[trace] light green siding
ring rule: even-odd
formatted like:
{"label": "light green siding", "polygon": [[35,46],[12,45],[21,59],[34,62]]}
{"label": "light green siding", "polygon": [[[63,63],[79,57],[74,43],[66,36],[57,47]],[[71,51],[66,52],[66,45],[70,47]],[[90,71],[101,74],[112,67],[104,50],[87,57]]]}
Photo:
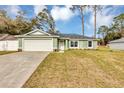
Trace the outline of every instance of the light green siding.
{"label": "light green siding", "polygon": [[93,48],[96,49],[97,47],[97,41],[95,39],[93,42]]}
{"label": "light green siding", "polygon": [[84,49],[87,48],[87,41],[85,40],[80,40],[79,43],[79,47],[80,49]]}
{"label": "light green siding", "polygon": [[58,39],[57,38],[53,38],[53,49],[58,49]]}
{"label": "light green siding", "polygon": [[[80,40],[79,43],[79,48],[82,49],[87,49],[88,47],[88,40]],[[97,41],[95,40],[93,40],[93,49],[96,49],[97,47]],[[91,41],[92,41],[92,40],[91,39]]]}
{"label": "light green siding", "polygon": [[18,38],[19,42],[19,49],[22,49],[22,38]]}
{"label": "light green siding", "polygon": [[83,41],[79,41],[79,48],[82,49],[83,47]]}
{"label": "light green siding", "polygon": [[87,46],[87,41],[85,41],[87,40],[83,41],[83,48],[87,48],[88,44]]}
{"label": "light green siding", "polygon": [[69,41],[68,40],[64,40],[64,48],[66,51],[69,47]]}

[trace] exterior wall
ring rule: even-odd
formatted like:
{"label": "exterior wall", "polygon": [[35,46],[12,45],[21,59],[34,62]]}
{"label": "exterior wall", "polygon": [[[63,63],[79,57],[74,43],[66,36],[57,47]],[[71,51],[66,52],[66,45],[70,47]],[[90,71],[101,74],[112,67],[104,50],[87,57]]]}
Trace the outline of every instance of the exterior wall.
{"label": "exterior wall", "polygon": [[83,45],[84,41],[79,41],[79,48],[81,49],[85,47],[83,47],[84,43]]}
{"label": "exterior wall", "polygon": [[108,44],[111,49],[116,50],[124,50],[124,43],[110,43],[112,44]]}
{"label": "exterior wall", "polygon": [[[78,40],[73,39],[69,40],[68,44],[70,45],[68,45],[69,49],[79,49],[80,44],[79,46],[79,40]],[[71,47],[71,41],[77,41],[78,43],[78,47]]]}
{"label": "exterior wall", "polygon": [[97,49],[98,45],[98,41],[94,40],[93,43],[93,48],[96,49]]}
{"label": "exterior wall", "polygon": [[79,48],[82,49],[86,49],[87,47],[87,40],[80,40],[79,43]]}
{"label": "exterior wall", "polygon": [[57,38],[53,38],[53,49],[58,49],[59,45],[58,47],[59,42]]}
{"label": "exterior wall", "polygon": [[[57,38],[43,38],[39,37],[41,38],[18,38],[19,44],[18,48],[19,47],[18,49],[21,50],[25,49],[24,48],[24,40],[35,40],[40,39],[38,40],[42,39],[40,40],[45,39],[52,39],[53,41],[53,50],[60,49],[59,44],[60,44],[60,40]],[[78,47],[74,49],[88,49],[88,40],[78,40]],[[70,42],[71,40],[66,39],[62,40],[64,41],[64,50],[70,49],[71,47],[70,46]],[[97,47],[97,41],[95,40],[93,40],[93,47],[90,49],[96,49]]]}
{"label": "exterior wall", "polygon": [[3,41],[0,41],[0,51],[17,51],[18,49],[18,40],[7,40]]}
{"label": "exterior wall", "polygon": [[86,40],[84,41],[83,42],[83,48],[86,49],[87,49],[88,43],[88,41]]}
{"label": "exterior wall", "polygon": [[69,40],[64,40],[64,48],[65,50],[69,49]]}
{"label": "exterior wall", "polygon": [[58,40],[58,49],[61,50],[62,43],[61,45],[62,41],[64,44],[64,50],[68,50],[69,48],[69,40],[65,39],[61,40]]}
{"label": "exterior wall", "polygon": [[6,49],[6,41],[0,41],[0,51],[5,51]]}
{"label": "exterior wall", "polygon": [[22,38],[18,38],[19,43],[18,48],[20,50],[22,50]]}
{"label": "exterior wall", "polygon": [[[79,49],[88,49],[88,40],[80,40],[79,43]],[[97,47],[97,41],[95,40],[90,40],[93,41],[93,47],[90,49],[96,49]]]}
{"label": "exterior wall", "polygon": [[8,51],[18,51],[18,40],[8,40],[7,42],[6,40],[7,47],[6,47]]}

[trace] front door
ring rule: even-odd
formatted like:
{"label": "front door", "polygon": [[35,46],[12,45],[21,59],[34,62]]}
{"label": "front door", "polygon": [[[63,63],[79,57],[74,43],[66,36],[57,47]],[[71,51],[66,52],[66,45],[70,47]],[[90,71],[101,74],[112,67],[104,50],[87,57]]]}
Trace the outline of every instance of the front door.
{"label": "front door", "polygon": [[64,50],[64,41],[60,41],[60,50]]}

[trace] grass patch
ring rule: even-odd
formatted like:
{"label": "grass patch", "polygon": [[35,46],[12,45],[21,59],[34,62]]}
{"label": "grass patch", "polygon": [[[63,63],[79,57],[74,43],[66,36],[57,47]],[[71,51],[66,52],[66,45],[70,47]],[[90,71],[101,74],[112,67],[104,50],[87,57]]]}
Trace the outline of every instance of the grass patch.
{"label": "grass patch", "polygon": [[85,87],[104,87],[102,88],[109,87],[124,87],[124,52],[118,51],[114,51],[112,52],[108,49],[99,48],[98,50],[72,50],[66,51],[63,53],[52,53],[41,63],[37,69],[29,79],[24,85],[23,87],[28,87],[33,88],[31,87],[42,88],[50,88],[54,87],[61,88],[71,88],[78,87],[76,88]]}
{"label": "grass patch", "polygon": [[0,55],[2,55],[11,53],[18,52],[16,51],[0,51]]}

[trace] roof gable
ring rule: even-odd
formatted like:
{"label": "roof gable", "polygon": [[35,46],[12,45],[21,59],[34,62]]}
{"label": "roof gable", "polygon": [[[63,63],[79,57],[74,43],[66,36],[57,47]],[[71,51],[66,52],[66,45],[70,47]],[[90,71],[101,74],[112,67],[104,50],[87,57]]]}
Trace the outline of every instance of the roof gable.
{"label": "roof gable", "polygon": [[39,36],[50,36],[50,34],[39,29],[35,29],[37,30],[34,30],[23,35],[25,36],[29,35],[34,36],[38,35]]}

